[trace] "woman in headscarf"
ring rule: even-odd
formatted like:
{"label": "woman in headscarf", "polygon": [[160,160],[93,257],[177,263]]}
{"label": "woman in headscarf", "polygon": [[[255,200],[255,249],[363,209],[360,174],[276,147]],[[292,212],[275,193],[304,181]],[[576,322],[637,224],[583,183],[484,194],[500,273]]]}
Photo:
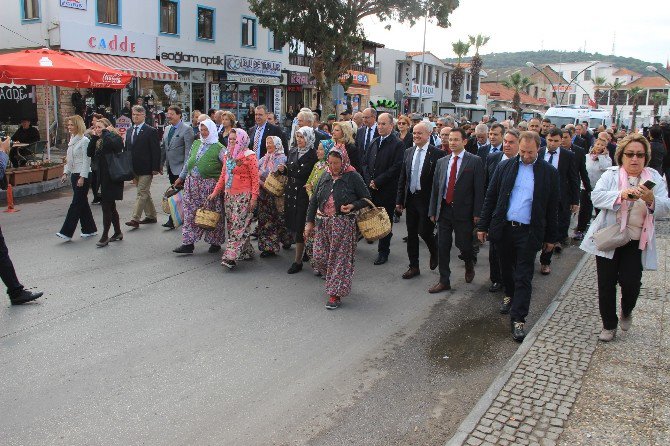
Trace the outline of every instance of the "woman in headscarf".
{"label": "woman in headscarf", "polygon": [[[317,156],[319,160],[314,166],[305,186],[308,196],[311,197],[319,179],[326,170],[328,165],[327,161],[329,152],[336,145],[332,139],[324,140],[319,142],[317,150]],[[316,268],[312,258],[314,237],[312,236],[305,240],[307,258],[308,257],[312,260],[310,263],[315,272],[316,275],[322,275]]]}
{"label": "woman in headscarf", "polygon": [[184,185],[183,201],[184,209],[182,235],[182,245],[172,251],[179,254],[191,254],[194,250],[194,244],[204,236],[205,241],[210,244],[208,252],[213,253],[219,252],[225,239],[225,228],[223,218],[220,218],[215,230],[205,230],[195,225],[195,214],[198,209],[205,208],[223,215],[223,204],[220,197],[208,198],[217,185],[217,181],[221,175],[226,152],[225,148],[219,141],[215,123],[209,118],[199,124],[200,138],[194,141],[188,158],[185,163],[179,177],[175,182],[176,187]]}
{"label": "woman in headscarf", "polygon": [[287,272],[290,274],[294,274],[302,270],[302,265],[305,246],[305,240],[303,236],[305,221],[309,200],[305,187],[306,182],[318,158],[314,148],[315,136],[313,128],[305,126],[298,129],[295,134],[296,147],[291,148],[285,165],[280,165],[278,171],[286,174],[288,178],[285,195],[285,216],[286,226],[289,232],[294,235],[296,244],[295,260]]}
{"label": "woman in headscarf", "polygon": [[370,199],[370,193],[362,178],[351,165],[346,151],[336,145],[329,153],[327,170],[321,177],[310,200],[303,237],[308,238],[316,228],[314,246],[314,263],[318,271],[325,275],[326,289],[329,299],[326,305],[326,309],[335,309],[340,306],[341,298],[349,294],[354,270],[355,247],[358,239],[357,235],[356,214],[352,212],[367,206],[365,198]]}
{"label": "woman in headscarf", "polygon": [[231,129],[228,138],[228,152],[225,158],[224,167],[215,189],[210,196],[210,199],[217,199],[220,193],[225,190],[224,202],[226,221],[227,240],[221,264],[229,269],[234,269],[238,260],[250,260],[255,256],[250,237],[250,226],[259,193],[259,173],[256,153],[248,148],[250,139],[247,133],[241,129]]}
{"label": "woman in headscarf", "polygon": [[335,145],[346,151],[350,161],[351,165],[356,171],[360,173],[362,172],[361,155],[355,143],[354,132],[351,122],[343,121],[345,122],[337,122],[333,123],[332,138],[335,141]]}
{"label": "woman in headscarf", "polygon": [[[258,245],[262,258],[275,256],[280,248],[280,244],[286,246],[290,246],[290,239],[286,230],[283,212],[280,212],[277,201],[279,197],[274,196],[261,187],[259,192],[258,207],[258,223],[257,227]],[[279,165],[285,164],[287,159],[284,150],[281,138],[274,136],[270,136],[266,138],[266,145],[267,153],[263,156],[259,162],[259,180],[260,186],[262,186],[269,175],[277,171]]]}

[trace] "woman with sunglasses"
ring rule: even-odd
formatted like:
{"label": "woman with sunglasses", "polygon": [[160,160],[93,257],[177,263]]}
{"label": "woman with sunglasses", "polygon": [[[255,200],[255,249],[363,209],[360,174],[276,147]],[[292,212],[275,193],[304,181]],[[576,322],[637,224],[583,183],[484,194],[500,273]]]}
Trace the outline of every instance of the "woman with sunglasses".
{"label": "woman with sunglasses", "polygon": [[411,121],[408,116],[404,115],[400,115],[397,120],[398,133],[398,137],[402,140],[406,148],[412,147],[414,145],[413,140],[412,129],[412,125]]}
{"label": "woman with sunglasses", "polygon": [[[598,339],[604,342],[613,341],[619,324],[623,331],[629,330],[632,324],[632,313],[640,292],[643,269],[652,270],[657,269],[657,254],[654,227],[654,219],[670,215],[670,203],[665,182],[656,170],[647,167],[651,158],[650,142],[641,135],[634,133],[624,138],[618,143],[615,156],[617,166],[611,167],[602,174],[591,194],[593,206],[601,211],[591,225],[581,245],[581,249],[596,256],[599,306],[603,327]],[[613,249],[604,248],[601,241],[598,249],[596,231],[618,224],[625,233],[627,243]],[[617,316],[616,307],[617,283],[621,289],[621,313]]]}

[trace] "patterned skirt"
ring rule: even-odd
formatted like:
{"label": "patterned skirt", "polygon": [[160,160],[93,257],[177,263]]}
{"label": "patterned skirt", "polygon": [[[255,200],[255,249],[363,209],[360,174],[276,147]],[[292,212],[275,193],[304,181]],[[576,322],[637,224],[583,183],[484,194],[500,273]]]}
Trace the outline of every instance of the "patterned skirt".
{"label": "patterned skirt", "polygon": [[276,203],[276,197],[261,188],[258,201],[258,223],[257,228],[258,244],[259,250],[277,253],[280,249],[280,244],[289,244],[291,240],[286,229],[283,212],[279,212]]}
{"label": "patterned skirt", "polygon": [[225,240],[225,228],[224,219],[220,218],[218,223],[216,229],[210,231],[201,229],[194,224],[196,211],[205,205],[209,209],[217,212],[223,216],[223,203],[220,197],[212,202],[207,201],[208,195],[212,193],[217,183],[217,179],[206,179],[199,177],[189,175],[185,181],[183,199],[184,211],[182,233],[183,239],[182,243],[186,245],[195,243],[202,238],[208,243],[212,245],[222,245]]}
{"label": "patterned skirt", "polygon": [[345,297],[351,292],[351,283],[354,272],[355,249],[357,242],[357,228],[355,215],[338,215],[331,217],[317,217],[316,224],[313,251],[313,266],[326,277],[326,293],[330,296]]}
{"label": "patterned skirt", "polygon": [[250,209],[251,193],[232,194],[226,194],[224,202],[225,202],[226,225],[227,238],[222,260],[227,260],[232,261],[253,259],[254,255],[254,251],[251,244],[250,233],[250,226],[253,215],[253,209]]}

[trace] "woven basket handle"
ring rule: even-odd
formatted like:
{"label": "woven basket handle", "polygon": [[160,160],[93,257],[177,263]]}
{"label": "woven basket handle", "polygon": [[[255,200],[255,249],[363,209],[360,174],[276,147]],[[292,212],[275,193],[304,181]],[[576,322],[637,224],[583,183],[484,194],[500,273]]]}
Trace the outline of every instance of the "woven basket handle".
{"label": "woven basket handle", "polygon": [[376,207],[374,203],[370,200],[366,198],[363,198],[363,200],[367,202],[371,208],[375,208]]}

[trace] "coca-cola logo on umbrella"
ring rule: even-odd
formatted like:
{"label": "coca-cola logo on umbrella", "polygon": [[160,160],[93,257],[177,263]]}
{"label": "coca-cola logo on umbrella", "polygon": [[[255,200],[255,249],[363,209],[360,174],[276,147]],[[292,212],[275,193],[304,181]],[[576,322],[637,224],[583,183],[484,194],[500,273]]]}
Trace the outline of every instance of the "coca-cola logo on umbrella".
{"label": "coca-cola logo on umbrella", "polygon": [[122,82],[121,75],[117,73],[103,73],[102,78],[103,82],[111,84],[121,84]]}

